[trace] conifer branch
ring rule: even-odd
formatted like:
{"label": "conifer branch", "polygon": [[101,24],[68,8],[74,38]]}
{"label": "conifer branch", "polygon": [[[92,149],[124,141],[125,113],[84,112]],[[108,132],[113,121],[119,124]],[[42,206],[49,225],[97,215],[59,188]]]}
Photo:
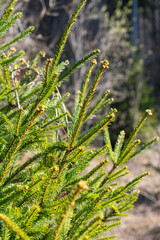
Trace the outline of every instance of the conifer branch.
{"label": "conifer branch", "polygon": [[21,99],[21,104],[22,104],[26,101],[30,99],[32,98],[30,97],[36,96],[34,95],[38,94],[38,92],[42,91],[42,87],[41,86],[37,86],[37,87],[32,90],[34,91],[32,91],[25,96],[22,96]]}
{"label": "conifer branch", "polygon": [[12,40],[0,46],[0,50],[4,49],[15,43],[20,40],[21,40],[29,34],[31,34],[31,33],[34,29],[34,27],[33,26],[28,28],[18,36],[16,37]]}
{"label": "conifer branch", "polygon": [[[12,89],[11,85],[12,87],[10,76],[9,78],[9,73],[7,68],[5,64],[3,67],[5,76],[5,78],[7,85],[8,89],[11,90]],[[9,94],[10,101],[13,106],[14,102],[12,94]]]}
{"label": "conifer branch", "polygon": [[54,240],[57,240],[59,234],[64,221],[67,214],[71,207],[73,207],[75,204],[75,200],[77,196],[81,190],[88,190],[88,186],[87,186],[85,181],[81,181],[81,183],[80,181],[77,187],[76,186],[75,192],[69,205],[67,209],[64,214],[63,214],[58,228],[57,229],[56,233],[55,234]]}
{"label": "conifer branch", "polygon": [[[72,128],[74,128],[73,129],[70,135],[70,142],[71,140],[70,146],[73,147],[75,141],[81,127],[83,122],[85,112],[86,112],[88,105],[94,93],[104,71],[104,70],[108,68],[108,61],[105,60],[101,62],[101,66],[98,72],[96,77],[93,82],[89,91],[83,103],[83,106],[82,106],[75,123]],[[90,70],[87,75],[86,82],[90,74]],[[95,62],[92,62],[92,64],[95,64]],[[83,93],[82,91],[82,95],[83,97]]]}
{"label": "conifer branch", "polygon": [[120,154],[120,152],[122,148],[123,142],[124,144],[125,132],[123,131],[121,131],[119,135],[115,146],[114,153],[114,162],[116,163],[118,158]]}
{"label": "conifer branch", "polygon": [[66,116],[66,113],[65,113],[63,114],[62,114],[59,116],[55,118],[50,121],[49,121],[46,123],[42,125],[42,129],[44,129],[49,125],[56,122],[57,121]]}
{"label": "conifer branch", "polygon": [[72,239],[72,240],[76,240],[77,238],[77,240],[81,238],[85,232],[88,232],[90,228],[98,222],[98,224],[102,224],[101,223],[100,219],[101,221],[103,217],[101,215],[97,217],[96,217],[92,220],[80,230],[78,234],[73,238]]}
{"label": "conifer branch", "polygon": [[84,181],[87,180],[98,171],[100,170],[98,169],[100,169],[105,165],[107,165],[105,164],[109,162],[107,159],[105,160],[100,163],[88,173],[85,175],[77,179],[70,183],[68,184],[71,185],[72,185],[82,180]]}
{"label": "conifer branch", "polygon": [[42,206],[44,201],[45,195],[46,195],[47,189],[50,183],[55,171],[55,169],[53,166],[51,169],[51,174],[46,185],[45,189],[43,193],[42,199],[40,205]]}
{"label": "conifer branch", "polygon": [[10,8],[6,9],[6,10],[1,19],[0,20],[0,25],[2,25],[6,23],[9,19],[9,18],[12,14],[14,11],[14,9],[13,8]]}
{"label": "conifer branch", "polygon": [[[4,88],[6,87],[6,82],[3,76],[2,70],[0,69],[0,80]],[[7,88],[6,89],[7,90]],[[5,89],[4,89],[5,90]]]}
{"label": "conifer branch", "polygon": [[93,95],[102,76],[102,75],[105,71],[105,70],[109,68],[109,66],[108,68],[109,62],[106,60],[102,61],[101,62],[101,66],[98,72],[96,77],[95,78],[91,87],[88,93],[84,102],[84,106],[88,106],[89,102],[90,102]]}
{"label": "conifer branch", "polygon": [[80,104],[79,102],[80,107],[82,107],[84,102],[84,98],[87,90],[88,83],[90,79],[91,75],[92,72],[94,67],[97,63],[96,59],[93,59],[91,64],[86,75],[82,88],[80,99]]}
{"label": "conifer branch", "polygon": [[3,66],[12,62],[15,61],[15,60],[23,55],[24,55],[25,52],[24,51],[20,51],[19,53],[10,58],[5,59],[1,60],[0,61],[0,65]]}
{"label": "conifer branch", "polygon": [[53,146],[48,147],[43,154],[42,152],[37,154],[31,158],[29,159],[18,168],[9,176],[7,177],[2,186],[4,187],[4,186],[8,184],[11,180],[12,179],[23,170],[32,163],[35,162],[35,161],[43,156],[47,156],[48,154],[56,149],[63,151],[67,150],[66,149],[66,145],[62,144],[58,143],[60,144],[53,144]]}
{"label": "conifer branch", "polygon": [[131,143],[129,147],[128,145],[128,147],[124,153],[122,153],[122,156],[121,154],[118,160],[117,158],[117,166],[119,166],[124,163],[125,163],[125,160],[128,160],[131,155],[133,151],[137,146],[138,145],[139,145],[141,141],[140,140],[139,138],[138,140],[135,140],[132,144]]}
{"label": "conifer branch", "polygon": [[22,16],[22,13],[20,12],[16,14],[8,21],[7,22],[6,24],[2,25],[2,27],[0,27],[0,39],[6,30],[7,31],[16,21],[18,19]]}
{"label": "conifer branch", "polygon": [[[67,114],[67,109],[64,103],[64,101],[62,101],[62,104],[65,115],[65,119],[67,131],[68,131],[68,127],[69,123],[68,118],[66,112]],[[62,97],[60,93],[60,92],[56,86],[56,89],[60,98],[61,100],[62,98]]]}
{"label": "conifer branch", "polygon": [[59,82],[62,82],[60,81],[64,80],[72,74],[85,63],[91,59],[91,58],[96,56],[96,55],[100,53],[100,51],[101,50],[97,49],[93,51],[88,54],[80,60],[78,61],[69,69],[59,78]]}
{"label": "conifer branch", "polygon": [[74,150],[81,145],[82,145],[88,140],[102,130],[104,126],[105,126],[109,124],[113,121],[114,121],[115,117],[114,113],[110,113],[112,114],[106,116],[100,121],[90,130],[83,136],[82,135],[78,142],[74,145],[72,149]]}
{"label": "conifer branch", "polygon": [[138,183],[139,183],[140,180],[144,177],[148,175],[150,175],[150,173],[148,172],[146,172],[142,174],[137,177],[131,181],[124,187],[123,191],[128,191],[134,187],[132,186],[134,186]]}
{"label": "conifer branch", "polygon": [[50,96],[55,89],[56,87],[56,82],[58,75],[57,72],[53,77],[51,82],[50,80],[49,86],[46,87],[48,88],[42,89],[42,92],[41,92],[39,97],[31,109],[30,114],[31,115],[34,113],[39,104]]}
{"label": "conifer branch", "polygon": [[19,111],[19,115],[16,128],[16,134],[18,137],[19,133],[20,121],[22,116],[23,110],[23,108],[20,108]]}
{"label": "conifer branch", "polygon": [[145,112],[145,113],[143,117],[140,122],[139,122],[137,126],[131,134],[124,147],[122,151],[122,154],[124,154],[126,150],[136,135],[142,126],[144,122],[147,118],[147,117],[152,115],[152,114],[151,110],[147,109]]}
{"label": "conifer branch", "polygon": [[25,224],[24,230],[28,229],[27,228],[27,224],[28,226],[30,222],[34,216],[34,215],[38,214],[36,213],[40,211],[40,207],[36,205],[35,205],[33,210],[30,214]]}
{"label": "conifer branch", "polygon": [[10,90],[11,86],[11,82],[10,81],[8,72],[6,66],[4,66],[4,72],[7,85],[7,86]]}
{"label": "conifer branch", "polygon": [[29,124],[21,136],[18,140],[18,141],[13,150],[11,153],[11,155],[9,159],[8,158],[6,162],[5,163],[5,164],[2,175],[1,174],[0,185],[1,185],[8,169],[8,166],[9,168],[11,162],[14,155],[21,143],[23,139],[26,134],[26,133],[34,122],[39,115],[39,114],[43,113],[43,109],[37,109],[37,112],[33,119]]}
{"label": "conifer branch", "polygon": [[[88,205],[76,214],[74,220],[73,218],[73,223],[74,223],[73,227],[68,234],[69,238],[71,238],[72,239],[81,225],[85,221],[87,217],[97,204],[103,199],[104,195],[110,191],[112,189],[110,188],[105,188],[107,189],[102,189],[101,192],[97,198],[93,200],[91,204],[89,205]],[[82,216],[84,217],[80,218],[82,214],[84,215]]]}
{"label": "conifer branch", "polygon": [[26,198],[20,203],[19,203],[18,207],[19,207],[25,203],[28,199],[32,199],[30,198],[39,192],[37,191],[36,191],[30,195]]}
{"label": "conifer branch", "polygon": [[38,154],[31,158],[26,161],[25,163],[15,170],[15,172],[14,172],[9,176],[8,176],[2,186],[4,187],[5,186],[18,174],[23,170],[29,165],[33,162],[40,158],[40,156],[41,158],[43,154],[41,153]]}
{"label": "conifer branch", "polygon": [[0,217],[13,231],[24,240],[28,240],[30,239],[27,235],[15,222],[11,220],[5,215],[1,213],[0,216]]}
{"label": "conifer branch", "polygon": [[[92,115],[96,113],[98,110],[102,110],[102,109],[104,105],[105,106],[109,104],[113,101],[113,98],[111,98],[105,101],[105,99],[108,95],[110,91],[108,89],[97,102],[94,106],[86,115],[83,121],[84,122],[86,122],[87,119],[91,117],[92,117]],[[102,105],[103,103],[103,106]]]}
{"label": "conifer branch", "polygon": [[13,8],[15,4],[17,1],[18,0],[11,0],[8,6],[5,11],[0,20],[0,24],[3,24],[7,22],[9,18],[12,14],[14,10]]}
{"label": "conifer branch", "polygon": [[[41,51],[37,54],[36,55],[33,59],[31,63],[30,67],[33,68],[37,67],[37,63],[40,58],[44,58],[45,56],[45,52],[43,51]],[[46,62],[46,64],[47,64],[47,63]]]}
{"label": "conifer branch", "polygon": [[132,158],[138,154],[142,151],[147,148],[151,145],[158,141],[159,141],[159,137],[157,137],[153,138],[150,142],[149,140],[147,143],[142,145],[142,147],[141,147],[130,156],[130,158]]}
{"label": "conifer branch", "polygon": [[12,123],[5,114],[3,114],[1,115],[10,128],[10,129],[13,135],[14,133],[14,128]]}
{"label": "conifer branch", "polygon": [[51,64],[52,60],[50,59],[48,59],[46,63],[45,77],[45,80],[44,87],[46,87],[48,82],[49,66]]}
{"label": "conifer branch", "polygon": [[87,0],[81,0],[77,8],[74,12],[71,18],[68,23],[68,26],[67,26],[65,31],[58,46],[56,53],[50,68],[52,75],[54,74],[55,67],[56,67],[58,63],[64,48],[69,35],[73,25],[75,22],[82,8],[83,7]]}
{"label": "conifer branch", "polygon": [[125,171],[128,169],[126,166],[114,173],[115,169],[116,171],[117,166],[113,165],[112,169],[111,170],[103,180],[100,185],[100,187],[102,187],[106,184],[111,180],[115,179],[116,177],[116,179],[130,173],[129,171]]}
{"label": "conifer branch", "polygon": [[14,144],[17,138],[16,134],[15,136],[14,134],[13,141],[12,139],[11,143],[4,153],[2,154],[3,155],[0,157],[4,159],[0,159],[0,162],[3,162],[6,157],[11,149],[12,149],[12,147]]}
{"label": "conifer branch", "polygon": [[110,157],[114,164],[114,157],[112,148],[109,134],[108,128],[107,125],[104,129],[104,134],[105,144],[106,144],[108,148],[108,152]]}

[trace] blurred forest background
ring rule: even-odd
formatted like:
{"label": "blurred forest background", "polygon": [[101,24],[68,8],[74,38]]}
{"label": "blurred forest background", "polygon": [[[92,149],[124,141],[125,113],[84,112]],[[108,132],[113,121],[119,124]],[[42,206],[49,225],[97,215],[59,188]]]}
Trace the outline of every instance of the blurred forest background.
{"label": "blurred forest background", "polygon": [[[154,135],[158,130],[160,95],[160,4],[160,0],[88,0],[86,5],[72,31],[63,55],[61,60],[68,59],[71,65],[76,61],[81,59],[84,55],[97,48],[101,50],[99,57],[99,61],[105,58],[110,61],[110,69],[106,72],[100,85],[99,86],[97,98],[103,93],[104,89],[110,89],[115,101],[111,105],[118,108],[117,121],[112,128],[115,135],[123,128],[128,134],[136,124],[141,115],[145,109],[150,108],[155,112],[154,117],[144,130],[143,135]],[[18,44],[18,48],[25,49],[29,58],[35,55],[37,52],[42,50],[46,52],[46,57],[53,57],[58,43],[65,29],[66,25],[79,0],[20,0],[17,5],[17,11],[23,11],[23,17],[19,22],[10,32],[8,36],[9,38],[13,35],[31,25],[36,27],[34,33],[23,42]],[[73,77],[63,84],[62,91],[68,91],[72,93],[68,108],[72,106],[72,98],[74,98],[74,93],[79,90],[85,74],[87,70],[87,66],[85,66],[75,73]],[[6,0],[4,6],[10,0]]]}
{"label": "blurred forest background", "polygon": [[[64,52],[61,61],[68,59],[72,65],[92,50],[99,48],[101,53],[98,57],[98,63],[105,58],[110,61],[110,68],[106,72],[98,88],[97,99],[106,89],[109,89],[115,101],[110,105],[118,109],[117,119],[111,128],[112,141],[114,142],[118,132],[124,128],[128,135],[143,114],[145,109],[152,109],[154,115],[145,126],[140,137],[149,139],[154,136],[160,135],[160,126],[159,122],[160,118],[160,14],[160,0],[88,0],[75,25],[71,33]],[[8,40],[32,24],[36,27],[32,35],[16,45],[17,50],[24,49],[29,60],[38,52],[42,51],[46,52],[46,58],[53,57],[57,46],[64,31],[68,21],[76,6],[79,0],[19,0],[16,6],[16,11],[23,11],[23,16],[17,25],[12,28],[7,36]],[[130,218],[125,220],[123,226],[117,231],[121,238],[132,240],[160,240],[160,234],[160,143],[151,148],[153,149],[147,151],[137,159],[133,159],[128,165],[131,170],[131,178],[136,176],[145,171],[151,171],[151,176],[141,183],[140,187],[141,191],[139,199],[134,209]],[[71,94],[70,100],[67,104],[71,110],[75,93],[79,89],[84,78],[88,66],[84,66],[63,84],[60,91],[64,92],[69,91]],[[97,121],[98,116],[93,116],[86,127],[90,127],[94,120]],[[11,1],[5,0],[1,10]],[[100,137],[95,144],[102,144]]]}

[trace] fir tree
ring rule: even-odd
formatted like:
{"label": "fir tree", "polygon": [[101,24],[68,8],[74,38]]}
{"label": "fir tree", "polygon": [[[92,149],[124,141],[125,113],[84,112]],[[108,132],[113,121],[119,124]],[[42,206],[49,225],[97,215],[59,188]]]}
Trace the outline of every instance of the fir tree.
{"label": "fir tree", "polygon": [[[151,111],[147,110],[128,140],[125,141],[125,132],[121,130],[114,148],[111,144],[109,126],[115,119],[116,109],[111,109],[90,129],[85,133],[81,131],[84,124],[92,115],[103,109],[112,102],[107,90],[91,109],[90,105],[102,76],[107,69],[109,64],[107,60],[101,62],[96,76],[92,80],[92,72],[97,62],[94,58],[101,52],[97,49],[90,53],[66,70],[69,61],[59,63],[60,58],[71,29],[86,0],[81,0],[70,20],[53,59],[48,59],[40,69],[37,64],[39,59],[45,55],[41,51],[32,61],[25,64],[21,57],[25,54],[22,50],[18,54],[12,45],[23,38],[32,31],[33,27],[29,28],[9,42],[0,46],[2,54],[0,61],[0,99],[1,103],[0,114],[0,220],[0,239],[35,239],[73,240],[92,239],[112,239],[116,236],[103,237],[102,235],[112,228],[118,226],[121,222],[121,217],[126,215],[126,211],[132,208],[138,196],[138,191],[133,188],[148,172],[137,177],[122,187],[117,184],[119,178],[129,173],[125,164],[133,157],[157,140],[156,138],[142,145],[136,136],[142,125],[148,116],[152,115]],[[81,91],[77,91],[73,112],[71,114],[65,104],[70,94],[60,95],[60,86],[63,81],[86,62],[90,63]],[[13,8],[17,0],[12,0],[0,20],[1,38],[22,14],[20,13],[14,14]],[[91,148],[91,143],[102,130],[104,134],[105,145],[99,149]],[[81,174],[94,158],[99,158],[99,164],[87,173]],[[33,156],[24,161],[22,157],[32,151]],[[106,168],[108,162],[112,162],[112,169]],[[91,81],[90,88],[87,84]]]}

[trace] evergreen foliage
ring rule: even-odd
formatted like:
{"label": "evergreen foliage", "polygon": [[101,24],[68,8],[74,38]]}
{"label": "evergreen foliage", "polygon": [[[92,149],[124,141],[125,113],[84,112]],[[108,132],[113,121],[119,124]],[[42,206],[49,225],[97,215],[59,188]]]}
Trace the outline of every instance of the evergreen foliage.
{"label": "evergreen foliage", "polygon": [[[35,239],[73,240],[92,239],[112,239],[116,236],[103,237],[103,233],[119,225],[121,217],[126,215],[126,211],[132,207],[138,196],[138,191],[133,188],[147,173],[142,174],[123,186],[118,186],[117,179],[129,173],[127,166],[122,166],[134,156],[157,140],[156,138],[140,146],[140,140],[135,138],[137,133],[148,116],[152,114],[150,110],[146,110],[144,117],[140,121],[128,140],[124,142],[126,134],[121,130],[114,148],[111,144],[109,126],[115,119],[116,109],[111,109],[90,129],[86,132],[81,131],[83,124],[93,115],[111,103],[112,99],[108,97],[109,91],[105,92],[103,96],[98,100],[94,107],[90,108],[90,104],[93,98],[102,75],[108,68],[109,64],[107,60],[102,61],[97,74],[88,87],[88,83],[92,76],[92,71],[97,63],[94,58],[100,50],[93,51],[67,70],[68,61],[59,63],[60,58],[72,26],[76,20],[79,13],[87,0],[81,0],[71,18],[53,59],[48,59],[42,68],[37,67],[38,60],[45,55],[42,52],[24,66],[24,60],[20,57],[24,54],[23,50],[16,54],[14,48],[8,48],[14,43],[20,40],[32,31],[32,26],[11,41],[1,45],[0,50],[4,51],[1,56],[0,65],[0,141],[0,239]],[[91,62],[81,91],[77,91],[73,113],[69,112],[65,105],[69,93],[61,96],[59,88],[62,82],[78,68],[88,61]],[[18,13],[14,14],[13,7],[17,0],[12,0],[0,20],[1,38],[22,14]],[[105,145],[99,149],[91,148],[91,143],[102,130],[104,134]],[[95,157],[99,159],[98,165],[85,174],[81,174]],[[111,161],[113,166],[106,171],[106,165]]]}

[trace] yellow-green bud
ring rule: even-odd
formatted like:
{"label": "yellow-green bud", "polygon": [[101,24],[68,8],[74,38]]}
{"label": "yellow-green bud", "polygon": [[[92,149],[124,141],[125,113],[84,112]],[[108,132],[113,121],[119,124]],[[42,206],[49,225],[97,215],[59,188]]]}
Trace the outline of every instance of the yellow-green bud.
{"label": "yellow-green bud", "polygon": [[99,219],[103,220],[104,218],[104,214],[102,213],[100,213],[98,217],[99,217]]}
{"label": "yellow-green bud", "polygon": [[40,53],[39,54],[43,57],[45,57],[45,52],[44,51],[40,51]]}
{"label": "yellow-green bud", "polygon": [[58,166],[54,166],[54,170],[57,171],[59,171],[59,167]]}
{"label": "yellow-green bud", "polygon": [[16,48],[15,47],[11,47],[10,50],[12,53],[16,52]]}
{"label": "yellow-green bud", "polygon": [[83,151],[85,148],[86,147],[80,146],[78,149],[81,151]]}
{"label": "yellow-green bud", "polygon": [[93,58],[92,63],[96,65],[97,64],[97,60],[95,58],[94,60]]}
{"label": "yellow-green bud", "polygon": [[90,189],[89,188],[86,184],[86,181],[80,180],[82,181],[79,181],[78,185],[81,189],[86,190]]}
{"label": "yellow-green bud", "polygon": [[0,56],[4,59],[6,58],[6,57],[5,53],[4,53]]}
{"label": "yellow-green bud", "polygon": [[151,110],[149,108],[148,110],[147,108],[146,113],[151,116],[152,114]]}

